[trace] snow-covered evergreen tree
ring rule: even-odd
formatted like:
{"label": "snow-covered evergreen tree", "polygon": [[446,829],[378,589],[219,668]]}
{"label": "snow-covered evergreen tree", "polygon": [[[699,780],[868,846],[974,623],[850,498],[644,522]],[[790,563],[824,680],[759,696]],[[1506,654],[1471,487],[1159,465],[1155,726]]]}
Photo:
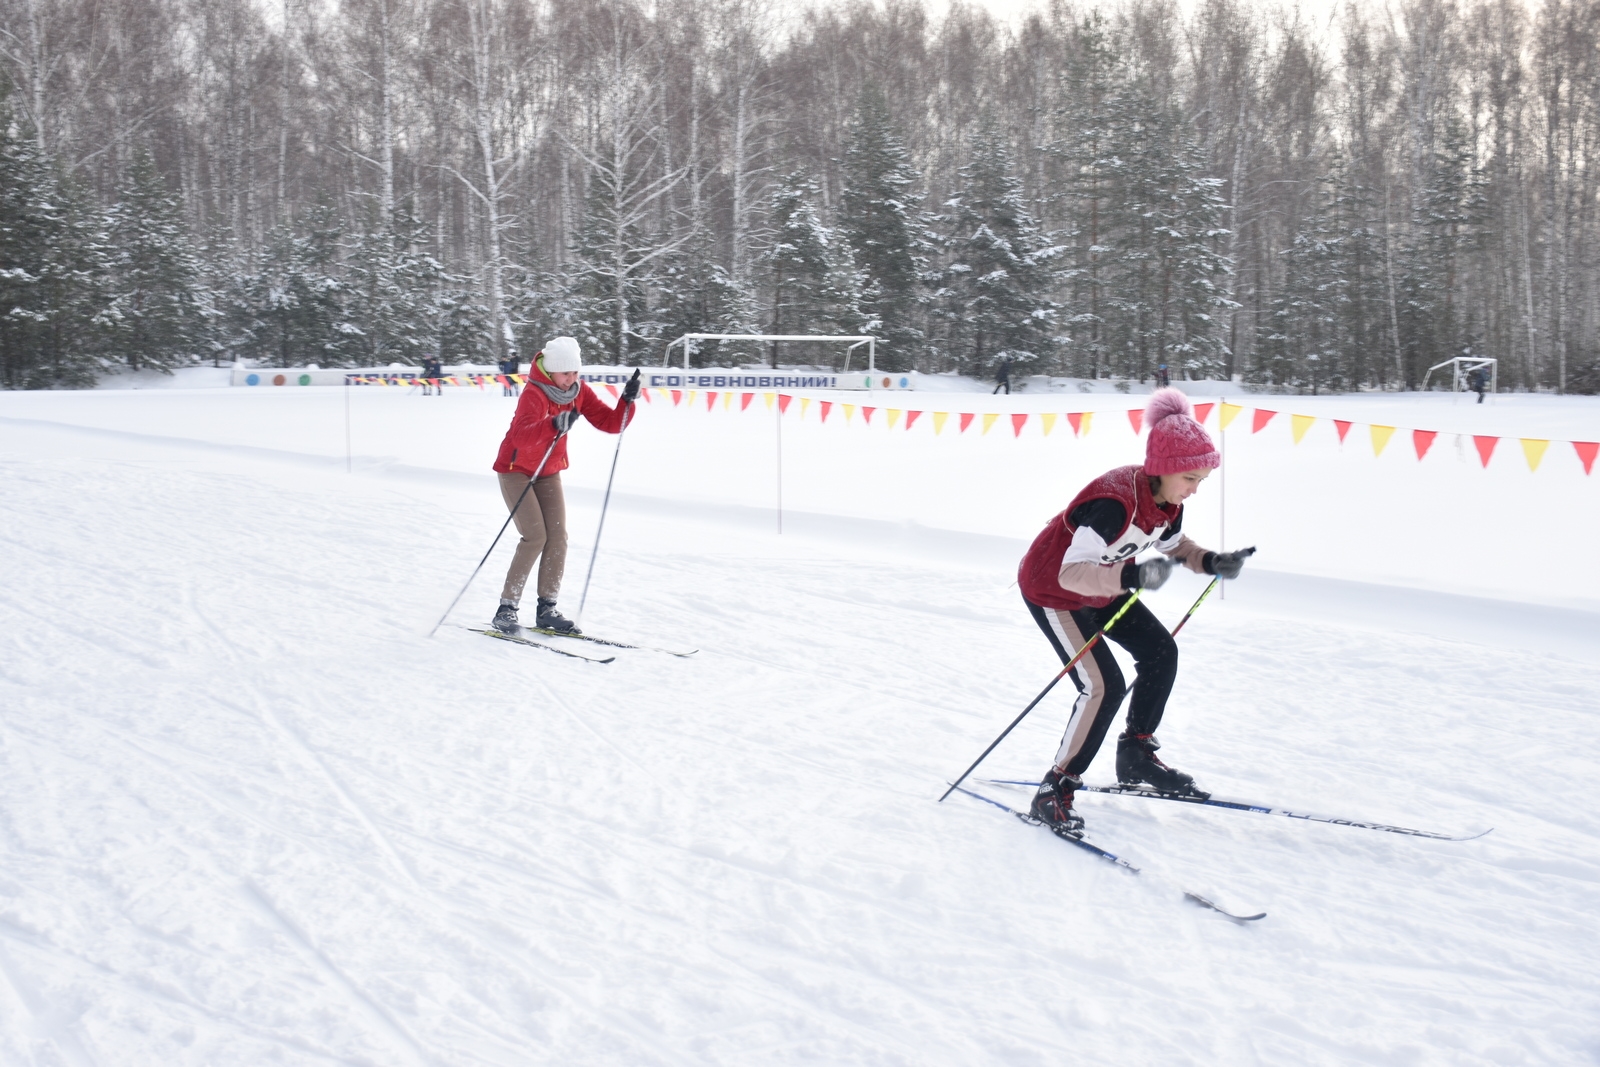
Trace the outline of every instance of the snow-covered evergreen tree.
{"label": "snow-covered evergreen tree", "polygon": [[272,235],[264,251],[253,257],[248,273],[237,279],[229,311],[230,345],[237,354],[269,366],[351,366],[365,344],[360,327],[350,320],[346,306],[349,295],[345,282],[339,277],[337,259],[341,235],[332,211],[324,206],[313,210],[302,235],[280,229]]}
{"label": "snow-covered evergreen tree", "polygon": [[886,340],[877,350],[878,365],[890,370],[912,369],[926,339],[921,323],[925,293],[921,282],[931,235],[922,214],[917,175],[890,114],[886,98],[879,87],[871,84],[863,95],[848,133],[844,161],[844,185],[841,197],[840,224],[864,281],[860,304],[867,317],[866,330]]}
{"label": "snow-covered evergreen tree", "polygon": [[165,370],[197,360],[205,346],[208,322],[200,292],[199,261],[190,245],[178,197],[168,190],[147,150],[136,152],[116,201],[107,214],[109,269],[107,276],[107,305],[100,318],[108,357],[135,370],[152,368]]}
{"label": "snow-covered evergreen tree", "polygon": [[104,307],[105,246],[99,218],[89,212],[71,186],[61,180],[51,161],[41,154],[35,136],[16,122],[5,101],[5,82],[0,79],[0,386],[7,388],[79,387],[91,384],[104,367],[95,342],[96,318]]}
{"label": "snow-covered evergreen tree", "polygon": [[353,337],[348,349],[349,357],[358,364],[381,365],[396,362],[411,366],[439,350],[442,309],[434,295],[444,273],[436,260],[419,250],[425,237],[420,223],[403,207],[397,207],[391,220],[378,219],[355,239],[349,258],[348,312],[361,333]]}
{"label": "snow-covered evergreen tree", "polygon": [[[770,198],[769,222],[774,238],[761,260],[770,299],[767,332],[778,334],[859,333],[863,316],[858,301],[859,278],[848,246],[820,220],[815,204],[820,192],[814,180],[798,172],[787,174]],[[778,364],[779,345],[774,341],[769,351],[772,365]]]}
{"label": "snow-covered evergreen tree", "polygon": [[1003,359],[1024,372],[1046,369],[1054,363],[1054,330],[1058,307],[1050,296],[1054,281],[1051,264],[1061,250],[1050,244],[1026,208],[1021,182],[1014,173],[1011,153],[997,124],[985,121],[973,143],[970,163],[960,171],[961,193],[947,204],[945,245],[948,259],[939,292],[938,313],[950,319],[945,335],[950,340],[956,367],[970,373],[986,373]]}

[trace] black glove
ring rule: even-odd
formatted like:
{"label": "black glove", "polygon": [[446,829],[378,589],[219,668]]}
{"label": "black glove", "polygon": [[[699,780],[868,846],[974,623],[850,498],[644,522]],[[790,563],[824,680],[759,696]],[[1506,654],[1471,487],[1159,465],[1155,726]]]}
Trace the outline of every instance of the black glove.
{"label": "black glove", "polygon": [[1244,561],[1256,551],[1255,546],[1226,553],[1212,553],[1207,561],[1206,569],[1211,573],[1224,579],[1231,580],[1237,578],[1242,568]]}
{"label": "black glove", "polygon": [[1167,580],[1174,566],[1173,561],[1165,557],[1157,557],[1139,564],[1137,573],[1139,587],[1151,590],[1159,589]]}
{"label": "black glove", "polygon": [[640,371],[636,369],[624,386],[621,399],[626,403],[632,403],[636,401],[640,390]]}
{"label": "black glove", "polygon": [[565,410],[556,414],[552,421],[558,436],[566,434],[578,418],[578,412],[574,410]]}

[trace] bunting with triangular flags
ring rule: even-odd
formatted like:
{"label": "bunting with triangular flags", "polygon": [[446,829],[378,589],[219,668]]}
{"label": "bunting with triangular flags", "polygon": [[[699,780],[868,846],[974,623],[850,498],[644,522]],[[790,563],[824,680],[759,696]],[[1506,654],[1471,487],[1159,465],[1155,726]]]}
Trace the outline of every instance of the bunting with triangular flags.
{"label": "bunting with triangular flags", "polygon": [[1423,459],[1437,436],[1435,431],[1413,430],[1412,434],[1415,452],[1419,461]]}
{"label": "bunting with triangular flags", "polygon": [[1014,431],[1014,437],[1019,437],[1023,427],[1026,423],[1028,419],[1028,413],[1012,413],[1011,420]]}
{"label": "bunting with triangular flags", "polygon": [[1252,427],[1252,433],[1258,433],[1268,425],[1277,412],[1273,410],[1263,409],[1258,408],[1253,412]]}
{"label": "bunting with triangular flags", "polygon": [[941,433],[944,425],[948,418],[948,412],[934,412],[932,415],[932,423],[936,437]]}
{"label": "bunting with triangular flags", "polygon": [[1600,450],[1600,442],[1589,442],[1573,441],[1573,446],[1583,466],[1586,475],[1591,474],[1597,455]]}
{"label": "bunting with triangular flags", "polygon": [[1137,435],[1141,433],[1142,429],[1143,413],[1142,409],[1131,409],[1127,411],[1127,416],[1133,431]]}
{"label": "bunting with triangular flags", "polygon": [[965,433],[975,417],[974,413],[964,412],[958,415],[959,429],[959,433]]}
{"label": "bunting with triangular flags", "polygon": [[1299,444],[1315,421],[1315,417],[1295,414],[1291,414],[1291,419],[1293,443]]}
{"label": "bunting with triangular flags", "polygon": [[1219,406],[1219,424],[1221,430],[1226,431],[1233,420],[1243,409],[1242,405],[1238,405],[1221,402]]}
{"label": "bunting with triangular flags", "polygon": [[1054,426],[1057,416],[1055,413],[1042,413],[1040,416],[1044,436],[1049,436]]}
{"label": "bunting with triangular flags", "polygon": [[1535,439],[1521,438],[1520,442],[1531,473],[1537,471],[1550,442],[1544,439]]}
{"label": "bunting with triangular flags", "polygon": [[908,410],[906,413],[906,428],[909,432],[917,419],[924,413],[920,410]]}
{"label": "bunting with triangular flags", "polygon": [[981,434],[987,434],[995,421],[999,418],[999,413],[984,413],[982,420],[982,427]]}
{"label": "bunting with triangular flags", "polygon": [[1393,426],[1370,425],[1371,440],[1375,457],[1380,456],[1397,428]]}
{"label": "bunting with triangular flags", "polygon": [[1474,435],[1473,439],[1483,468],[1487,467],[1500,438],[1496,436],[1482,435]]}

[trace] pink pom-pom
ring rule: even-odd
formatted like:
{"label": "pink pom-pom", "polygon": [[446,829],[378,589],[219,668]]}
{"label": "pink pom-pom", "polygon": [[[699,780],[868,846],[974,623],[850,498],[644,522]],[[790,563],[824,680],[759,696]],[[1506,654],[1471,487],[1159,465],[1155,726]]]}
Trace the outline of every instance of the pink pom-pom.
{"label": "pink pom-pom", "polygon": [[1185,393],[1175,388],[1167,387],[1155,391],[1151,396],[1146,406],[1144,418],[1145,425],[1152,428],[1163,419],[1173,414],[1183,414],[1192,418],[1194,413],[1193,405]]}

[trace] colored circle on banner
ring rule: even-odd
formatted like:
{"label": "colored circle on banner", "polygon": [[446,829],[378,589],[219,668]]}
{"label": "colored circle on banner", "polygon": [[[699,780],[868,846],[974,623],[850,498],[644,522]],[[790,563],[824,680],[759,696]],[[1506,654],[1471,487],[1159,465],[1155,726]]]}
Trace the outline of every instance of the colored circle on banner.
{"label": "colored circle on banner", "polygon": [[272,384],[275,386],[281,386],[285,384],[286,380],[285,376],[282,374],[277,374],[272,379]]}
{"label": "colored circle on banner", "polygon": [[255,386],[259,385],[261,380],[259,374],[252,373],[246,376],[245,383],[249,386]]}
{"label": "colored circle on banner", "polygon": [[312,380],[310,374],[301,374],[298,378],[298,384],[302,386],[309,386]]}
{"label": "colored circle on banner", "polygon": [[900,380],[900,386],[903,388],[907,388],[909,384],[908,378],[902,377]]}
{"label": "colored circle on banner", "polygon": [[892,387],[892,378],[885,377],[882,382],[882,386],[885,388],[889,388]]}

